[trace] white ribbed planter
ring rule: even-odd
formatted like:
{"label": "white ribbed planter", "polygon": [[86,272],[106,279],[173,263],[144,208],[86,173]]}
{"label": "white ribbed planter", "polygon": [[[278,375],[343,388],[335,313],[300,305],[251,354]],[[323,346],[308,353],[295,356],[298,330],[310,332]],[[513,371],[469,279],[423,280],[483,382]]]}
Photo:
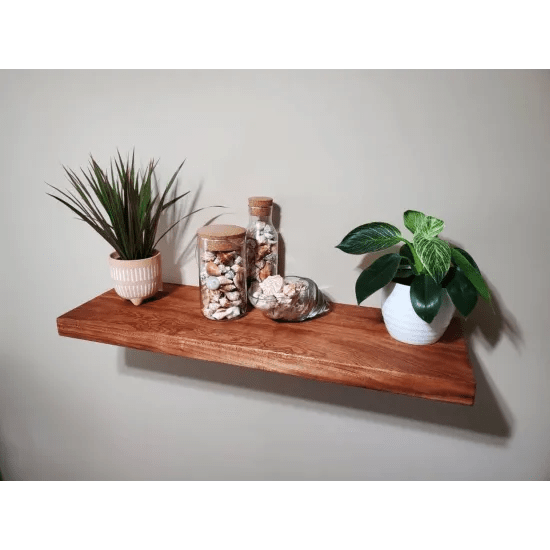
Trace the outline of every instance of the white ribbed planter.
{"label": "white ribbed planter", "polygon": [[395,339],[402,342],[415,345],[425,345],[434,343],[444,334],[455,312],[455,308],[446,291],[443,292],[443,301],[440,310],[432,322],[428,324],[416,315],[410,300],[410,286],[392,282],[385,286],[382,290],[382,313],[386,327],[390,335]]}
{"label": "white ribbed planter", "polygon": [[157,250],[155,255],[149,258],[138,260],[120,260],[118,253],[114,252],[109,256],[110,273],[114,283],[115,290],[120,297],[130,300],[135,305],[140,305],[145,299],[155,295],[157,291],[162,290],[161,254]]}

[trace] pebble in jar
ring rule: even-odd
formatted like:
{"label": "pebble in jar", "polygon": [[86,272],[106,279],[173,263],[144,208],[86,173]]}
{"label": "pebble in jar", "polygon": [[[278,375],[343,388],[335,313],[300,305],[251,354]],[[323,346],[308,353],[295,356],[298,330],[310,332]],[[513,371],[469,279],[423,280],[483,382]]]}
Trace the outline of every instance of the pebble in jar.
{"label": "pebble in jar", "polygon": [[273,225],[272,216],[273,199],[269,197],[265,197],[257,196],[248,198],[249,212],[249,223],[247,229],[247,252],[248,280],[261,282],[270,276],[278,274],[278,235]]}
{"label": "pebble in jar", "polygon": [[199,269],[199,278],[201,305],[204,316],[211,320],[234,319],[245,314],[247,305],[246,260],[246,230],[242,227],[231,225],[211,225],[200,228],[197,232],[197,249]]}

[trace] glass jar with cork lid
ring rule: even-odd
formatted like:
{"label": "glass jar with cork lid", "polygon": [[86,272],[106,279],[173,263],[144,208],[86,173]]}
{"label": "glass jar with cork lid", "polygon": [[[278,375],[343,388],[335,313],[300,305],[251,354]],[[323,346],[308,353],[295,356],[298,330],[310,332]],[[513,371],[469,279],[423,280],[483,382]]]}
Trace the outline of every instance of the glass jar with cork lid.
{"label": "glass jar with cork lid", "polygon": [[246,313],[247,303],[246,260],[246,232],[245,228],[233,225],[223,225],[217,224],[202,227],[197,232],[197,257],[199,268],[199,279],[201,306],[204,316],[211,320],[234,319],[240,317]]}
{"label": "glass jar with cork lid", "polygon": [[261,282],[270,276],[278,274],[278,235],[273,225],[272,218],[273,199],[269,197],[259,196],[248,198],[249,212],[249,222],[247,228],[247,270],[248,280]]}

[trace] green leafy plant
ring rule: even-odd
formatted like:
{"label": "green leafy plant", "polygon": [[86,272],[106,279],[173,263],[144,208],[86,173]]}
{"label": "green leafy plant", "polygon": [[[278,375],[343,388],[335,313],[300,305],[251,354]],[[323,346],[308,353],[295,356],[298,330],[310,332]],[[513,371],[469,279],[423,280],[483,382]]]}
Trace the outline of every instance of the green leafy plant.
{"label": "green leafy plant", "polygon": [[156,234],[161,215],[164,211],[189,194],[189,191],[169,199],[169,193],[185,161],[181,163],[161,194],[155,194],[153,187],[153,177],[158,161],[151,160],[144,171],[135,170],[134,153],[124,161],[117,150],[118,158],[111,160],[109,170],[102,170],[91,154],[88,170],[81,169],[82,176],[63,165],[65,172],[75,192],[64,191],[49,185],[62,196],[46,193],[71,209],[80,219],[88,224],[112,246],[122,260],[134,260],[152,257],[159,241],[182,220],[203,209],[195,210],[175,222],[157,239]]}
{"label": "green leafy plant", "polygon": [[452,247],[438,236],[445,226],[443,220],[412,210],[404,212],[404,225],[413,235],[412,241],[405,238],[395,226],[382,222],[374,222],[359,226],[346,235],[337,248],[349,254],[362,254],[380,251],[404,242],[399,252],[386,254],[380,257],[359,275],[355,288],[358,305],[373,293],[392,281],[400,282],[411,286],[410,298],[412,306],[419,317],[429,323],[435,318],[442,304],[443,293],[447,292],[453,303],[462,315],[468,316],[476,305],[479,296],[490,302],[490,292],[473,258],[462,249]]}

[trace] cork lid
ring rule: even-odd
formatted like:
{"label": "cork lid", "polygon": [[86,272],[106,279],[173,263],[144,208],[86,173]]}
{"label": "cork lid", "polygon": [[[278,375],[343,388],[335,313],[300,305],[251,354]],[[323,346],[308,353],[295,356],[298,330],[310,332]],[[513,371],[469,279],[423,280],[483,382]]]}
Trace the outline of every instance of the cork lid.
{"label": "cork lid", "polygon": [[248,198],[249,212],[250,215],[259,216],[270,216],[272,208],[273,202],[272,197],[258,196]]}
{"label": "cork lid", "polygon": [[214,251],[225,251],[236,250],[241,246],[246,234],[246,229],[240,226],[232,225],[213,224],[213,225],[204,226],[198,229],[197,232],[198,237],[206,241],[207,250]]}
{"label": "cork lid", "polygon": [[249,197],[248,201],[248,205],[252,207],[271,207],[273,204],[273,198],[269,197],[261,196],[256,196],[252,197]]}

